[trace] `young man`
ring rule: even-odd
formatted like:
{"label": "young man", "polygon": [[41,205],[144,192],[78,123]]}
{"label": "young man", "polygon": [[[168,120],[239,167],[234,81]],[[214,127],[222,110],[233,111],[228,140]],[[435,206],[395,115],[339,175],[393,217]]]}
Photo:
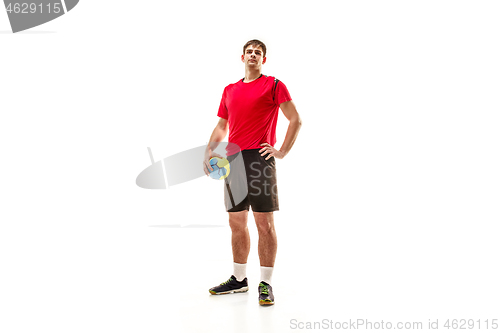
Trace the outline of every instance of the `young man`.
{"label": "young man", "polygon": [[[251,206],[259,235],[258,250],[261,268],[261,281],[259,285],[259,305],[274,305],[274,297],[271,285],[271,280],[277,249],[277,239],[274,225],[273,212],[279,209],[278,203],[275,158],[282,159],[289,153],[295,141],[301,126],[301,119],[285,85],[277,79],[262,74],[262,66],[266,61],[266,46],[260,40],[251,40],[244,45],[241,59],[245,66],[245,77],[237,82],[229,85],[225,88],[218,112],[220,119],[211,136],[205,152],[203,165],[206,175],[212,170],[208,160],[214,156],[220,156],[212,152],[220,141],[223,141],[229,129],[229,145],[236,144],[242,151],[232,155],[228,148],[228,159],[231,164],[231,170],[226,181],[225,202],[232,234],[232,245],[234,274],[226,281],[208,291],[214,295],[249,291],[246,275],[246,264],[250,249],[250,238],[247,226],[248,213]],[[279,150],[273,147],[276,141],[276,125],[280,108],[290,123],[283,144]],[[241,167],[243,171],[245,198],[241,200],[234,200],[233,195],[238,184],[236,167],[239,160],[234,157],[241,154]]]}

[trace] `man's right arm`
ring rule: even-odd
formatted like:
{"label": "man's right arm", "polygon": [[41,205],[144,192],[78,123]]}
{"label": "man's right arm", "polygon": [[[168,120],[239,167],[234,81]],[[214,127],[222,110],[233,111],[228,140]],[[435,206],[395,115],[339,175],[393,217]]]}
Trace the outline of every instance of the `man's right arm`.
{"label": "man's right arm", "polygon": [[221,141],[226,137],[228,130],[228,120],[220,117],[219,121],[214,129],[210,138],[209,143],[206,148],[203,163],[203,167],[204,171],[207,176],[210,174],[208,170],[213,171],[213,169],[209,163],[210,158],[215,157],[222,157],[221,156],[213,152]]}

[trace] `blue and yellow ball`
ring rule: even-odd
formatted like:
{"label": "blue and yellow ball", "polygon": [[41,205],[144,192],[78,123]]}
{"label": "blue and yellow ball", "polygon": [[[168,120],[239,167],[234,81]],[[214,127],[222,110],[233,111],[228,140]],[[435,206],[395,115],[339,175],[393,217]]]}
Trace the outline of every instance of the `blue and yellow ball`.
{"label": "blue and yellow ball", "polygon": [[212,157],[209,161],[210,165],[213,169],[213,171],[210,171],[210,176],[211,178],[219,180],[224,179],[229,175],[230,171],[230,165],[229,161],[225,158]]}

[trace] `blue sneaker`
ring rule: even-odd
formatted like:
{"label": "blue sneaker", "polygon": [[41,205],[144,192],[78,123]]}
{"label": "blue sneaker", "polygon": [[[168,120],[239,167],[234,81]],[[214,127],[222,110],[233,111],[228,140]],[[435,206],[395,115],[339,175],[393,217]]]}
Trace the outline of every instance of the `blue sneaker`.
{"label": "blue sneaker", "polygon": [[212,295],[216,295],[233,293],[244,292],[248,291],[248,287],[247,278],[246,278],[240,282],[238,281],[234,275],[232,275],[228,280],[224,282],[219,285],[209,289],[209,291]]}
{"label": "blue sneaker", "polygon": [[267,284],[266,282],[262,281],[259,285],[259,304],[262,305],[273,305],[274,303],[274,296],[273,294],[271,285]]}

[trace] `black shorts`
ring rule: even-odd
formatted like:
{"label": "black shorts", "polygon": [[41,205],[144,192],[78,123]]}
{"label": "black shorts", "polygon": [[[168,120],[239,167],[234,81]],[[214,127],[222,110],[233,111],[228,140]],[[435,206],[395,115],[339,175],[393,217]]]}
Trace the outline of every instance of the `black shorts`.
{"label": "black shorts", "polygon": [[260,156],[259,149],[248,149],[227,157],[230,164],[230,171],[228,176],[225,180],[224,191],[224,198],[226,211],[231,212],[237,212],[251,209],[255,212],[270,212],[279,210],[279,206],[277,188],[276,165],[274,156],[265,161],[265,158],[269,155]]}

